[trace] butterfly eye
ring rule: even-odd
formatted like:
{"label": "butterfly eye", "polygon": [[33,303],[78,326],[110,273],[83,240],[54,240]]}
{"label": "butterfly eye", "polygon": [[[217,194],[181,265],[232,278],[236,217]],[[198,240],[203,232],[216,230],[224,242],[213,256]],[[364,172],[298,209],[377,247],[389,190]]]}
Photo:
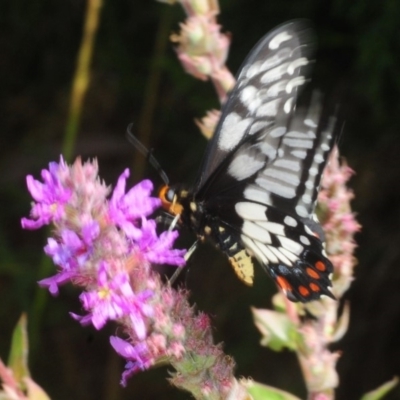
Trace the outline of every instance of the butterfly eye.
{"label": "butterfly eye", "polygon": [[165,185],[160,189],[159,193],[159,197],[162,203],[162,207],[167,210],[168,210],[173,200],[174,194],[174,192],[169,186]]}
{"label": "butterfly eye", "polygon": [[171,204],[174,200],[174,196],[175,198],[176,193],[175,189],[171,188],[169,188],[166,193],[165,196],[166,201],[170,202]]}

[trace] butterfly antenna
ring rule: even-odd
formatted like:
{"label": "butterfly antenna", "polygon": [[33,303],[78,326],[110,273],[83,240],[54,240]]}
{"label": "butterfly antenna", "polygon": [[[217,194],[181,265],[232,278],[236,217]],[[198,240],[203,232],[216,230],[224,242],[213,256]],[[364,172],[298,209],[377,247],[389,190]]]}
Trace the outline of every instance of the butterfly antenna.
{"label": "butterfly antenna", "polygon": [[126,136],[129,142],[134,145],[137,150],[146,157],[150,164],[154,167],[165,184],[169,186],[169,178],[153,155],[151,150],[147,149],[137,138],[132,132],[133,122],[127,126]]}

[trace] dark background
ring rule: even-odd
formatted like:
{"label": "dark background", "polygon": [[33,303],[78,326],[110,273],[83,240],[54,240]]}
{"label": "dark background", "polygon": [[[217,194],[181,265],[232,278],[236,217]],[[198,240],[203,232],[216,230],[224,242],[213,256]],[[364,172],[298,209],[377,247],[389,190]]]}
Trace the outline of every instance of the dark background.
{"label": "dark background", "polygon": [[[355,270],[355,281],[346,296],[351,305],[350,329],[342,341],[334,346],[343,353],[338,365],[340,377],[337,399],[357,399],[400,372],[400,161],[400,3],[396,0],[337,0],[333,1],[307,0],[221,0],[220,24],[233,36],[228,65],[234,72],[260,37],[275,26],[292,18],[305,17],[314,23],[319,45],[313,81],[334,102],[340,104],[344,126],[340,149],[356,173],[350,184],[356,194],[353,206],[363,230],[357,237],[359,263]],[[51,298],[34,283],[48,274],[42,259],[42,248],[46,239],[46,231],[22,232],[19,219],[28,214],[30,201],[25,185],[26,174],[39,176],[40,170],[59,157],[66,124],[70,90],[77,52],[80,44],[86,2],[78,0],[1,0],[0,5],[0,202],[0,356],[6,360],[12,330],[22,311],[28,312],[31,344],[30,364],[33,377],[55,399],[189,399],[190,395],[173,389],[166,380],[168,368],[149,371],[135,376],[127,389],[119,389],[118,382],[124,363],[110,349],[107,338],[116,328],[110,324],[101,332],[81,327],[67,315],[69,311],[79,312],[78,292],[69,286],[62,288],[59,298]],[[91,82],[85,103],[75,154],[99,159],[101,176],[110,184],[140,155],[125,141],[124,132],[129,123],[143,121],[144,104],[150,99],[156,106],[146,128],[150,133],[149,141],[155,155],[172,180],[191,183],[206,144],[192,121],[218,105],[212,84],[197,81],[184,73],[167,38],[185,18],[180,5],[172,7],[150,0],[105,0],[93,60]],[[251,321],[249,306],[267,307],[274,289],[272,283],[260,272],[254,289],[246,288],[236,279],[224,258],[213,248],[205,246],[193,256],[184,280],[199,308],[212,315],[216,341],[224,341],[226,350],[237,362],[237,376],[250,376],[259,381],[282,388],[304,398],[305,391],[295,357],[291,352],[274,353],[259,346],[259,335]],[[151,167],[146,167],[145,176],[162,183]],[[165,50],[154,51],[157,39],[166,45]],[[388,399],[400,399],[398,388]],[[190,244],[191,239],[183,239],[181,246]]]}

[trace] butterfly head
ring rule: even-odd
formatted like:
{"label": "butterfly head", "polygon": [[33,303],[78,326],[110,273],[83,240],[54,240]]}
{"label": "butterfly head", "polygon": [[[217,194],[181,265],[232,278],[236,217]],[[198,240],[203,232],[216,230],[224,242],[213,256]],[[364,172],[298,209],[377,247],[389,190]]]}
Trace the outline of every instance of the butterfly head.
{"label": "butterfly head", "polygon": [[177,215],[181,215],[183,211],[183,207],[180,200],[187,198],[188,194],[187,190],[181,190],[177,187],[165,185],[159,190],[159,197],[161,201],[161,205],[163,209],[164,209],[169,213],[175,216]]}

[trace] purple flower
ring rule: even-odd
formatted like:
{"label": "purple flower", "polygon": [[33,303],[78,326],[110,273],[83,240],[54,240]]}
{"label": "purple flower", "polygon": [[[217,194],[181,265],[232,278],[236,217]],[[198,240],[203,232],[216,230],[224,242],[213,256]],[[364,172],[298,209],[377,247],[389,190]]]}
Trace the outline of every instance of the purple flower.
{"label": "purple flower", "polygon": [[61,243],[57,242],[54,238],[48,238],[48,243],[44,249],[46,254],[52,257],[54,263],[60,266],[64,269],[69,269],[76,268],[79,266],[83,266],[90,256],[93,239],[97,237],[99,233],[99,225],[95,222],[91,224],[86,225],[83,230],[84,236],[83,240],[79,237],[77,233],[68,229],[64,229],[61,233]]}
{"label": "purple flower", "polygon": [[93,291],[81,293],[80,297],[83,307],[90,313],[85,316],[81,316],[71,313],[72,316],[83,324],[92,323],[96,329],[101,329],[108,320],[115,320],[124,316],[128,316],[131,320],[136,333],[139,339],[143,339],[147,333],[143,316],[149,316],[152,312],[151,306],[145,303],[152,295],[151,291],[145,291],[135,296],[129,282],[129,277],[125,272],[117,273],[110,281],[107,272],[108,264],[103,261],[99,267],[97,281],[97,288]]}
{"label": "purple flower", "polygon": [[38,283],[41,287],[46,288],[48,289],[50,293],[54,296],[58,295],[59,291],[58,286],[62,285],[68,282],[75,276],[76,276],[76,272],[71,270],[64,270],[53,276],[39,281]]}
{"label": "purple flower", "polygon": [[125,387],[127,384],[127,380],[135,373],[149,368],[153,363],[151,355],[147,346],[144,342],[139,343],[134,346],[128,342],[120,338],[115,336],[110,336],[110,342],[115,351],[129,362],[125,366],[125,370],[122,376],[121,384]]}
{"label": "purple flower", "polygon": [[57,221],[64,216],[64,205],[71,197],[71,190],[63,185],[62,179],[68,170],[68,167],[60,155],[60,163],[51,162],[49,165],[49,170],[42,170],[41,175],[44,183],[37,181],[30,174],[26,178],[28,189],[32,196],[36,202],[33,206],[30,213],[33,219],[21,218],[21,226],[26,229],[37,229],[44,225],[48,224],[52,221]]}
{"label": "purple flower", "polygon": [[156,227],[156,222],[153,220],[147,220],[142,217],[142,236],[136,242],[144,256],[149,262],[154,263],[161,264],[163,263],[172,265],[183,266],[186,262],[183,256],[186,252],[186,250],[172,249],[173,244],[178,235],[178,231],[168,231],[162,232],[160,236],[157,236]]}
{"label": "purple flower", "polygon": [[119,178],[109,203],[109,215],[112,221],[118,225],[131,238],[136,239],[141,236],[141,231],[134,222],[139,218],[151,214],[154,210],[160,206],[161,202],[159,198],[150,197],[150,194],[153,189],[153,185],[151,181],[145,180],[136,185],[125,194],[126,180],[129,176],[129,171],[127,168]]}
{"label": "purple flower", "polygon": [[87,246],[92,246],[93,242],[98,238],[100,231],[100,227],[98,222],[93,220],[85,224],[82,228],[82,232],[81,232],[83,240]]}
{"label": "purple flower", "polygon": [[58,286],[67,282],[78,273],[78,268],[86,262],[90,254],[84,241],[82,241],[76,233],[68,229],[64,229],[61,233],[61,240],[60,242],[50,237],[47,244],[44,249],[46,254],[52,257],[54,263],[60,267],[61,267],[61,271],[53,276],[42,280],[38,282],[41,287],[47,287],[52,295],[58,295]]}

